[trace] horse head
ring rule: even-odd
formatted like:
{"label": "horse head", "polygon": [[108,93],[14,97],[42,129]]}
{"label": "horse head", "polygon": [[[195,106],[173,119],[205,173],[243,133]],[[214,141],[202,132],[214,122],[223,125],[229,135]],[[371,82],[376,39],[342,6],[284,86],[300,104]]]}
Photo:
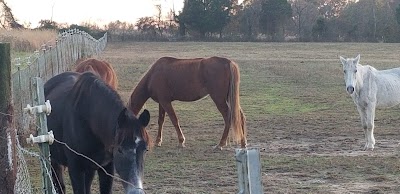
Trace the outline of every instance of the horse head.
{"label": "horse head", "polygon": [[113,150],[114,160],[114,164],[116,171],[124,181],[123,183],[125,190],[127,194],[144,194],[143,185],[143,180],[144,156],[149,145],[149,141],[147,131],[146,133],[145,128],[148,124],[150,119],[149,111],[145,110],[143,112],[138,119],[130,111],[125,108],[120,114],[118,118],[118,126],[116,130],[116,144]]}
{"label": "horse head", "polygon": [[360,59],[360,55],[359,55],[355,58],[348,58],[346,59],[340,56],[340,60],[342,64],[343,68],[345,84],[346,84],[346,90],[350,95],[354,93],[356,85],[357,75],[357,71]]}

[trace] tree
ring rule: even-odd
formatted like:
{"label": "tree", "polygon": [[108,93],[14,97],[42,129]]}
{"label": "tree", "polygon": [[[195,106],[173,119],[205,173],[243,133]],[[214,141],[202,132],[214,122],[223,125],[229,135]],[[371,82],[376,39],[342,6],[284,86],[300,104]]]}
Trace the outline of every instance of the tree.
{"label": "tree", "polygon": [[182,12],[178,15],[179,20],[179,24],[183,23],[186,27],[193,31],[197,32],[202,38],[205,37],[206,33],[212,33],[219,32],[221,37],[222,29],[228,24],[230,17],[230,13],[232,9],[233,5],[238,0],[186,0]]}
{"label": "tree", "polygon": [[318,11],[316,6],[310,2],[306,0],[293,0],[291,7],[292,5],[293,15],[292,20],[295,27],[296,33],[299,41],[308,40],[312,30],[312,26],[316,21],[318,15]]}
{"label": "tree", "polygon": [[38,29],[51,29],[53,30],[58,29],[58,24],[56,22],[49,20],[40,20],[39,23]]}
{"label": "tree", "polygon": [[155,22],[156,26],[156,30],[157,29],[159,34],[161,35],[159,36],[162,36],[164,31],[166,28],[165,21],[162,20],[162,13],[161,4],[157,4],[159,5],[156,5],[157,13]]}
{"label": "tree", "polygon": [[315,41],[321,41],[326,39],[327,31],[327,22],[325,18],[323,17],[319,17],[316,22],[316,23],[313,27],[312,31],[313,37]]}
{"label": "tree", "polygon": [[13,14],[11,8],[3,1],[5,0],[0,0],[0,4],[1,8],[0,13],[0,24],[2,28],[15,28],[13,29],[23,28],[23,26],[22,25],[18,23]]}
{"label": "tree", "polygon": [[348,2],[351,2],[348,0],[317,0],[315,3],[317,4],[320,15],[328,19],[334,18],[339,16],[342,11],[346,6]]}
{"label": "tree", "polygon": [[396,15],[395,15],[397,23],[400,25],[400,3],[397,7],[395,13],[396,11]]}
{"label": "tree", "polygon": [[265,0],[264,2],[263,0],[261,7],[260,24],[262,32],[272,37],[272,39],[276,41],[277,40],[282,41],[284,38],[284,28],[286,23],[290,18],[292,16],[292,12],[291,5],[286,1],[288,0]]}
{"label": "tree", "polygon": [[355,41],[370,41],[374,42],[378,41],[391,42],[395,42],[399,41],[399,25],[396,20],[396,13],[395,5],[393,5],[387,1],[383,0],[364,0],[349,4],[342,12],[338,18],[339,23],[338,28],[341,34],[346,40]]}
{"label": "tree", "polygon": [[139,18],[139,20],[135,24],[139,32],[155,37],[157,34],[157,24],[156,20],[152,17],[141,17],[143,18]]}
{"label": "tree", "polygon": [[247,40],[253,40],[258,33],[259,22],[260,18],[261,8],[261,0],[246,0],[242,2],[243,8],[242,12],[241,10],[240,19],[240,29],[243,34],[244,34]]}

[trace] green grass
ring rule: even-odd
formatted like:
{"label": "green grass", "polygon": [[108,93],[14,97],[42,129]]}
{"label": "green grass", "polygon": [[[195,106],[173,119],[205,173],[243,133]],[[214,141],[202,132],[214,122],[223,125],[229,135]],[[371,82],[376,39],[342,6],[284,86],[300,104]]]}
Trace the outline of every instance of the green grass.
{"label": "green grass", "polygon": [[[11,56],[11,69],[12,73],[14,73],[18,70],[18,66],[21,70],[25,68],[26,68],[28,64],[27,63],[27,57],[29,57],[33,55],[33,52],[22,52],[12,51]],[[16,65],[19,64],[19,66]]]}

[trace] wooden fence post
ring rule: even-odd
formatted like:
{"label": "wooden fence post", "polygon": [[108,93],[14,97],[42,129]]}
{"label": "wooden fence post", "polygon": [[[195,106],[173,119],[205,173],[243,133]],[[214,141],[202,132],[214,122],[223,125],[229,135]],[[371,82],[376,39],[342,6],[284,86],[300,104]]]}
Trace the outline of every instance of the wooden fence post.
{"label": "wooden fence post", "polygon": [[248,148],[244,149],[236,149],[236,154],[235,156],[237,165],[238,175],[239,190],[238,194],[262,194],[263,192],[262,181],[261,170],[260,153],[258,148]]}
{"label": "wooden fence post", "polygon": [[[44,159],[44,161],[40,163],[42,167],[43,187],[43,192],[41,193],[47,194],[51,194],[52,192],[53,184],[52,186],[51,175],[51,170],[50,159],[50,155],[49,142],[41,142],[43,143],[39,143],[40,151],[41,149],[41,154]],[[41,78],[37,77],[33,77],[35,78],[32,78],[32,94],[34,105],[32,106],[41,106],[45,105],[44,88],[44,84]],[[39,113],[37,114],[38,132],[38,136],[44,135],[45,136],[50,135],[48,134],[47,123],[47,119],[46,112],[33,112],[35,113]]]}
{"label": "wooden fence post", "polygon": [[16,134],[15,130],[13,126],[13,110],[11,88],[11,67],[10,44],[8,43],[0,43],[0,193],[14,193],[14,188],[16,177],[17,168],[16,151]]}

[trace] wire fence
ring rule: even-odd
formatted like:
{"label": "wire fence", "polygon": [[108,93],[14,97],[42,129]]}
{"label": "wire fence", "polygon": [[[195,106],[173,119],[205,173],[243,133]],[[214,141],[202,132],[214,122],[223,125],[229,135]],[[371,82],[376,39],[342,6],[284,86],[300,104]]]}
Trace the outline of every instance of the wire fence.
{"label": "wire fence", "polygon": [[[14,193],[18,194],[35,193],[42,193],[43,188],[33,188],[35,187],[31,180],[29,168],[24,156],[27,155],[37,161],[44,162],[45,159],[40,152],[33,150],[24,148],[20,145],[26,145],[25,138],[30,134],[36,134],[38,129],[35,116],[24,113],[24,109],[28,104],[33,105],[34,100],[34,96],[31,91],[33,90],[32,85],[32,78],[39,77],[45,82],[52,77],[58,74],[72,69],[73,65],[80,59],[97,56],[105,49],[107,42],[107,32],[104,36],[97,40],[84,31],[75,30],[69,30],[59,34],[53,45],[43,45],[40,51],[37,51],[30,56],[22,59],[16,59],[12,60],[12,65],[16,67],[16,72],[12,73],[11,77],[12,85],[12,94],[14,110],[13,117],[18,136],[17,141],[17,152],[16,155],[18,167],[17,172],[17,178],[14,189]],[[51,169],[41,169],[44,171],[51,177]],[[55,193],[54,186],[50,193]],[[20,144],[18,140],[22,140]]]}
{"label": "wire fence", "polygon": [[32,104],[33,100],[30,88],[31,84],[31,79],[34,77],[41,77],[45,83],[50,78],[60,73],[70,70],[77,60],[82,58],[86,58],[98,55],[105,47],[107,43],[107,32],[104,36],[97,40],[95,39],[86,32],[75,29],[73,30],[69,30],[59,34],[55,43],[55,45],[43,45],[40,51],[37,51],[30,56],[23,59],[18,58],[13,61],[13,65],[17,66],[17,71],[12,74],[12,87],[15,122],[18,134],[24,137],[29,133],[31,133],[36,130],[32,124],[32,118],[28,116],[23,116],[23,110],[28,104]]}

